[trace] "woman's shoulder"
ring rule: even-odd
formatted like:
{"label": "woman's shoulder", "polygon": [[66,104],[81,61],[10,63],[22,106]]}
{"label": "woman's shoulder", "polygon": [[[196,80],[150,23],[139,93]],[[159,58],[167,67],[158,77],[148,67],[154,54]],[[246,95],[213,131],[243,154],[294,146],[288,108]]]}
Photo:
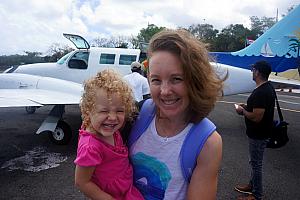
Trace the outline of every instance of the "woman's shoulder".
{"label": "woman's shoulder", "polygon": [[222,152],[222,139],[220,135],[217,131],[214,131],[208,138],[204,145],[202,150],[198,157],[206,157],[206,156],[210,157],[211,155],[220,154],[218,153]]}
{"label": "woman's shoulder", "polygon": [[222,145],[222,138],[220,134],[216,131],[214,131],[208,138],[206,144],[204,145],[207,145],[211,147],[220,147],[218,146]]}

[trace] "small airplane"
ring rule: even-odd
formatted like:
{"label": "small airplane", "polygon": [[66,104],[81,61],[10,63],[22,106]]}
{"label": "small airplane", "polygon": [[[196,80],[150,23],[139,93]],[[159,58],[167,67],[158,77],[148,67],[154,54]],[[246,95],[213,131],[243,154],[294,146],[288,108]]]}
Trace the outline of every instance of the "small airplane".
{"label": "small airplane", "polygon": [[[24,65],[10,68],[0,74],[0,107],[26,107],[28,112],[33,113],[37,107],[48,105],[54,105],[49,114],[38,129],[36,133],[48,133],[52,141],[57,144],[66,144],[70,141],[72,134],[71,129],[67,123],[63,121],[62,117],[64,113],[64,105],[79,104],[83,89],[82,84],[84,80],[94,75],[99,71],[109,68],[115,69],[123,75],[131,73],[130,64],[134,61],[143,61],[146,57],[145,52],[138,49],[107,48],[91,47],[87,41],[79,35],[67,34],[62,34],[68,39],[77,47],[77,49],[65,55],[55,63],[40,63]],[[255,84],[252,80],[252,73],[248,70],[217,63],[212,63],[217,74],[222,77],[227,76],[224,89],[222,94],[227,95],[250,92],[255,88]]]}
{"label": "small airplane", "polygon": [[289,69],[296,69],[300,64],[300,4],[287,15],[282,19],[275,24],[268,30],[257,39],[250,45],[241,50],[234,52],[211,52],[210,54],[216,61],[216,62],[238,67],[248,69],[252,66],[250,65],[258,61],[264,60],[271,64],[273,72],[281,72],[285,71]]}

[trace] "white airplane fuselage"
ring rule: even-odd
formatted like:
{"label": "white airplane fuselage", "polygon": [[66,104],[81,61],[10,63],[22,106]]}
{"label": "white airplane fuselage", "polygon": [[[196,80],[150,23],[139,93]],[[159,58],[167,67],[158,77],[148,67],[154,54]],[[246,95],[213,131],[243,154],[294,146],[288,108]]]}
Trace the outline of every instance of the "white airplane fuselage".
{"label": "white airplane fuselage", "polygon": [[13,73],[18,73],[34,75],[49,77],[66,80],[78,83],[83,83],[84,79],[85,80],[91,76],[95,75],[98,71],[102,71],[103,69],[110,68],[115,70],[124,75],[131,73],[130,66],[131,62],[139,60],[140,50],[136,49],[107,48],[92,48],[88,50],[75,50],[66,55],[57,62],[55,63],[38,63],[34,64],[20,65]]}
{"label": "white airplane fuselage", "polygon": [[[82,84],[84,81],[98,72],[108,68],[118,71],[121,75],[125,75],[131,73],[130,64],[131,62],[139,60],[140,50],[134,49],[106,48],[92,48],[88,50],[76,50],[68,54],[55,63],[41,63],[22,65],[15,69],[14,73],[36,75],[44,77],[50,77],[70,81]],[[252,74],[250,70],[248,70],[218,63],[212,63],[212,65],[219,76],[224,77],[228,72],[228,77],[225,82],[224,95],[228,95],[248,92],[252,91],[256,84],[252,80]],[[119,60],[125,57],[132,59],[129,61]],[[108,59],[107,57],[115,58],[113,59]],[[77,58],[80,54],[82,57]],[[84,65],[82,67],[78,64]]]}

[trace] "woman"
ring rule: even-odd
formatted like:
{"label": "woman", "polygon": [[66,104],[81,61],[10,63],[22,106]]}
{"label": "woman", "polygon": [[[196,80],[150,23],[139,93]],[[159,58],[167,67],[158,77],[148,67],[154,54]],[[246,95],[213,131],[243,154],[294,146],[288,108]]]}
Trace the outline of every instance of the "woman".
{"label": "woman", "polygon": [[209,113],[213,108],[218,97],[222,93],[223,81],[215,73],[209,62],[209,57],[204,45],[186,31],[182,30],[165,30],[156,34],[150,41],[148,53],[149,58],[148,79],[150,87],[150,93],[156,108],[153,119],[150,124],[130,148],[130,157],[132,161],[134,169],[135,184],[142,193],[145,199],[168,199],[172,200],[177,199],[216,199],[218,173],[221,161],[222,153],[222,141],[221,137],[214,129],[205,141],[202,150],[197,156],[196,164],[189,183],[182,174],[180,159],[181,148],[184,140],[192,127],[202,121]]}

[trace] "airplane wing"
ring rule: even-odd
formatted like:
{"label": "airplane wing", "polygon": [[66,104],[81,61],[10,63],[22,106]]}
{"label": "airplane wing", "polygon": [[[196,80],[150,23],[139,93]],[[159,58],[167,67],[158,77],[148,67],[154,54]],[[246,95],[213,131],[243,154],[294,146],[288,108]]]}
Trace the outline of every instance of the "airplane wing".
{"label": "airplane wing", "polygon": [[300,89],[300,82],[299,80],[291,79],[290,79],[283,77],[278,76],[270,75],[269,79],[275,88],[284,89],[282,88],[287,88]]}
{"label": "airplane wing", "polygon": [[26,74],[10,73],[4,73],[0,75],[0,107],[9,107],[32,106],[54,105],[61,104],[79,104],[81,95],[83,90],[82,85],[74,82],[58,79],[53,78],[30,75]]}
{"label": "airplane wing", "polygon": [[10,107],[41,106],[45,105],[66,104],[79,104],[80,96],[81,95],[66,94],[68,93],[39,89],[1,89],[0,92],[1,92],[0,97],[0,107]]}
{"label": "airplane wing", "polygon": [[[64,105],[69,104],[79,104],[83,88],[81,84],[56,78],[17,73],[2,73],[0,76],[0,107],[35,106],[54,105],[47,118],[46,118],[35,133],[39,134],[43,132],[49,133],[51,140],[57,144],[66,144],[70,141],[72,134],[72,130],[67,123],[62,120],[62,118],[64,111]],[[213,65],[216,72],[220,77],[227,77],[223,93],[225,95],[249,92],[253,90],[255,86],[254,82],[252,80],[252,73],[248,70],[239,68],[235,68],[227,65],[214,63]]]}
{"label": "airplane wing", "polygon": [[[60,79],[41,76],[17,73],[2,73],[0,76],[0,107],[20,107],[33,106],[54,105],[63,104],[61,105],[72,104],[79,104],[83,89],[82,85],[74,82]],[[218,63],[212,63],[213,66],[217,74],[223,77],[228,74],[225,84],[223,95],[229,95],[250,92],[256,87],[252,79],[252,73],[248,70],[234,67]]]}

